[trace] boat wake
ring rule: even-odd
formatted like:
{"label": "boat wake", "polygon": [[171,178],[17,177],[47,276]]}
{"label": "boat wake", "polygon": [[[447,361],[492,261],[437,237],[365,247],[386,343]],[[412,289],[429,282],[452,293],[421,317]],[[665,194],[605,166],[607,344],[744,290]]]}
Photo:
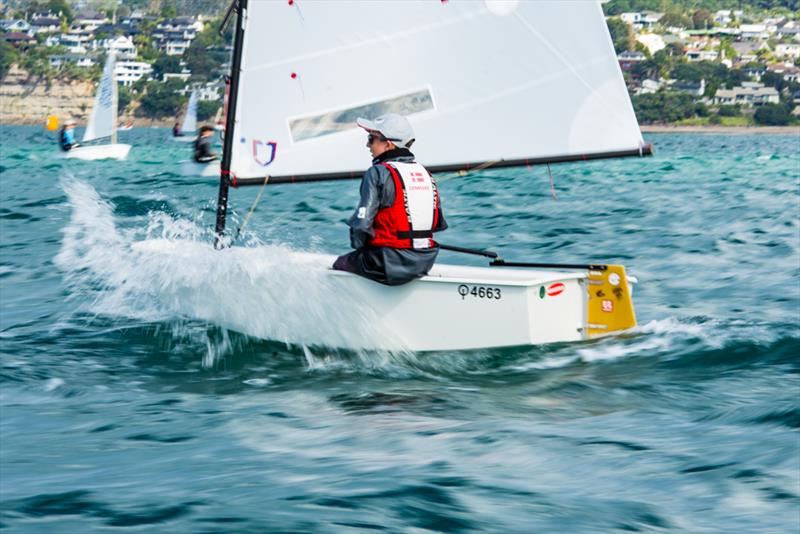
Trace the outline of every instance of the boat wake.
{"label": "boat wake", "polygon": [[[55,260],[75,297],[89,297],[87,304],[91,313],[112,317],[126,317],[148,322],[163,321],[199,320],[243,333],[250,336],[306,346],[310,363],[321,365],[312,355],[315,346],[340,347],[356,350],[388,342],[402,353],[402,346],[376,312],[358,302],[337,297],[334,301],[326,272],[333,259],[327,256],[296,251],[284,246],[253,243],[245,247],[233,247],[218,251],[213,249],[209,232],[193,222],[161,212],[150,212],[148,228],[122,229],[115,222],[112,204],[106,201],[87,183],[74,179],[64,179],[62,185],[73,213],[65,230],[61,249]],[[209,349],[211,361],[223,351]]]}
{"label": "boat wake", "polygon": [[[205,348],[204,364],[209,367],[226,355],[259,349],[258,339],[277,341],[294,347],[308,371],[336,371],[436,377],[473,374],[516,373],[526,375],[544,370],[644,357],[665,361],[691,360],[699,354],[709,354],[712,359],[734,347],[744,345],[770,346],[786,335],[796,343],[796,329],[782,333],[769,326],[751,322],[742,323],[698,317],[652,320],[625,334],[582,343],[485,350],[440,352],[433,358],[407,352],[377,311],[355,301],[334,296],[327,271],[333,258],[249,239],[247,246],[213,250],[209,228],[192,220],[153,209],[148,215],[148,224],[126,229],[115,217],[114,207],[86,182],[71,178],[61,181],[72,211],[55,264],[63,271],[71,296],[81,302],[80,311],[114,320],[133,319],[135,329],[143,324],[166,323],[176,343],[186,343],[187,331],[202,330],[196,346]],[[396,350],[376,352],[365,347],[391,345]],[[212,328],[185,327],[200,322]],[[243,334],[229,337],[226,329]]]}

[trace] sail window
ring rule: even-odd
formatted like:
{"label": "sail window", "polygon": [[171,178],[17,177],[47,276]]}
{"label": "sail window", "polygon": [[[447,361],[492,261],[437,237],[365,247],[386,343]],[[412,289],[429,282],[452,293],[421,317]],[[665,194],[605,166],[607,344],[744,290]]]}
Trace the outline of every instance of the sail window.
{"label": "sail window", "polygon": [[356,119],[360,117],[369,118],[374,118],[386,113],[397,113],[405,116],[415,113],[435,109],[433,98],[429,87],[401,95],[366,104],[316,115],[293,119],[289,119],[289,126],[293,142],[314,138],[354,128]]}

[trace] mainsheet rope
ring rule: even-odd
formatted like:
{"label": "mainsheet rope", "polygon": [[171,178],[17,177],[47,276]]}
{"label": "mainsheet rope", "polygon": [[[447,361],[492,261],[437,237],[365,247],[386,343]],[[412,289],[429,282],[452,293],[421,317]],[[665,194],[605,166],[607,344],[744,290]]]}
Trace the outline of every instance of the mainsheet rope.
{"label": "mainsheet rope", "polygon": [[233,239],[236,240],[244,229],[258,204],[259,203],[270,177],[269,175],[266,175],[263,183],[255,199],[242,222],[243,223],[239,226]]}

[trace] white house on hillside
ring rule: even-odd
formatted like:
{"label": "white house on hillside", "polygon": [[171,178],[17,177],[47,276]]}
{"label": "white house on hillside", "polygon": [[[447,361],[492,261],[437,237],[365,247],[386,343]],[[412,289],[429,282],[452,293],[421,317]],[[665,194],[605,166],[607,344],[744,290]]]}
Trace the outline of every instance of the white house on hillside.
{"label": "white house on hillside", "polygon": [[687,60],[691,62],[708,61],[716,61],[719,56],[719,52],[716,50],[705,50],[691,47],[686,49],[685,54]]}
{"label": "white house on hillside", "polygon": [[91,14],[78,14],[73,20],[71,28],[93,32],[100,26],[108,22],[107,16],[97,13],[93,13]]}
{"label": "white house on hillside", "polygon": [[127,60],[124,60],[116,62],[114,73],[118,83],[125,86],[129,86],[138,81],[143,77],[149,75],[152,71],[152,66],[145,62]]}
{"label": "white house on hillside", "polygon": [[96,40],[91,43],[91,47],[93,50],[102,49],[106,51],[106,53],[114,52],[118,59],[134,59],[138,53],[131,37],[123,35],[112,38],[99,40]]}
{"label": "white house on hillside", "polygon": [[739,29],[741,33],[741,38],[745,40],[764,40],[768,39],[770,35],[765,24],[742,24]]}
{"label": "white house on hillside", "polygon": [[70,53],[77,54],[82,54],[86,52],[88,42],[82,34],[76,34],[69,33],[65,34],[61,34],[59,38],[59,44],[66,47]]}
{"label": "white house on hillside", "polygon": [[31,31],[36,34],[41,33],[52,33],[58,31],[61,25],[61,21],[57,18],[53,17],[40,17],[31,21]]}
{"label": "white house on hillside", "polygon": [[800,43],[784,43],[782,44],[777,44],[775,47],[775,55],[779,57],[786,57],[795,59],[800,58]]}
{"label": "white house on hillside", "polygon": [[735,19],[740,20],[744,12],[740,10],[718,10],[714,15],[714,21],[724,26],[726,26],[731,23]]}
{"label": "white house on hillside", "polygon": [[662,36],[658,34],[652,33],[642,33],[637,36],[636,39],[639,43],[641,43],[647,48],[651,55],[665,48],[666,44]]}
{"label": "white house on hillside", "polygon": [[769,103],[779,103],[780,100],[778,91],[773,87],[765,87],[764,84],[756,82],[743,82],[741,86],[735,87],[732,89],[718,89],[715,94],[713,102],[718,105],[733,105],[737,104],[749,107],[761,105]]}
{"label": "white house on hillside", "polygon": [[156,48],[168,55],[182,55],[203,28],[203,22],[189,17],[180,17],[171,19],[159,23],[152,35],[156,42]]}
{"label": "white house on hillside", "polygon": [[49,57],[50,67],[57,69],[68,63],[72,63],[81,68],[87,68],[93,66],[96,62],[95,58],[81,54],[62,54],[58,55],[53,55]]}
{"label": "white house on hillside", "polygon": [[32,35],[32,32],[30,24],[24,20],[20,19],[14,20],[6,20],[0,21],[0,30],[9,33],[23,33],[27,34]]}

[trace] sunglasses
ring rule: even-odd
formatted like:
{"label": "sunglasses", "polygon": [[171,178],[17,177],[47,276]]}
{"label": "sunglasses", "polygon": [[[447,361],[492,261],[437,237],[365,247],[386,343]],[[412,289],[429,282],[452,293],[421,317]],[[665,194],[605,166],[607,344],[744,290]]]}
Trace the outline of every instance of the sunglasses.
{"label": "sunglasses", "polygon": [[388,139],[381,135],[379,135],[369,134],[367,140],[367,144],[370,145],[374,142],[377,141],[387,141]]}

